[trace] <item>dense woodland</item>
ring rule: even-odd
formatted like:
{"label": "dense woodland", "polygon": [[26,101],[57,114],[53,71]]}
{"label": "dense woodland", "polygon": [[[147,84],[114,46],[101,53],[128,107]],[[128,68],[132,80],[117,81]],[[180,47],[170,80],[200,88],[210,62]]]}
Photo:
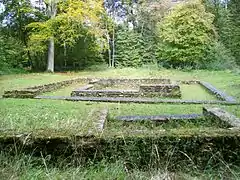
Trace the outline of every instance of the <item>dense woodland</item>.
{"label": "dense woodland", "polygon": [[207,69],[216,70],[231,69],[240,66],[240,0],[191,0],[182,2],[174,0],[87,0],[87,1],[75,0],[0,0],[0,18],[1,22],[0,27],[0,74],[4,74],[19,70],[44,71],[55,71],[78,70],[98,65],[106,64],[110,67],[138,67],[151,64],[158,66],[169,68]]}

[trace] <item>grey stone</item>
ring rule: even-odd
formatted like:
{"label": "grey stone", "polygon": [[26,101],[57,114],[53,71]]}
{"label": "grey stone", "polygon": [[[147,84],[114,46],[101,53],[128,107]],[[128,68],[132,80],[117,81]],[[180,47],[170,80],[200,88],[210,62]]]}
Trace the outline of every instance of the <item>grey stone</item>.
{"label": "grey stone", "polygon": [[236,102],[236,99],[232,98],[234,97],[229,96],[223,92],[219,90],[209,83],[207,82],[202,82],[202,81],[198,83],[201,85],[213,94],[217,96],[219,98],[226,101],[231,102]]}
{"label": "grey stone", "polygon": [[151,98],[128,98],[120,97],[116,98],[104,97],[79,97],[57,96],[36,96],[35,99],[48,99],[59,100],[78,101],[85,101],[102,102],[121,103],[136,103],[155,104],[165,103],[174,104],[213,104],[232,105],[240,105],[240,102],[233,102],[222,101],[218,101],[210,100],[212,101],[193,100],[170,100],[162,99],[158,100]]}
{"label": "grey stone", "polygon": [[93,109],[92,116],[93,118],[94,116],[94,120],[93,125],[89,130],[88,132],[91,134],[92,132],[94,135],[94,132],[98,133],[102,133],[102,132],[104,129],[105,124],[107,119],[108,113],[108,109],[106,108],[102,108],[94,110]]}
{"label": "grey stone", "polygon": [[184,114],[180,115],[164,115],[148,116],[119,116],[114,119],[124,121],[130,122],[135,121],[140,121],[144,120],[149,121],[166,122],[170,120],[194,120],[198,118],[202,118],[203,117],[202,114]]}
{"label": "grey stone", "polygon": [[103,85],[109,85],[109,86],[121,84],[134,84],[138,85],[143,84],[169,84],[171,83],[170,79],[156,79],[152,78],[138,79],[128,79],[124,78],[116,79],[106,79],[102,78],[101,80],[100,78],[98,84]]}
{"label": "grey stone", "polygon": [[220,108],[212,108],[204,107],[203,109],[203,113],[206,118],[211,118],[215,119],[220,120],[226,123],[232,127],[235,127],[240,128],[240,119],[226,111]]}

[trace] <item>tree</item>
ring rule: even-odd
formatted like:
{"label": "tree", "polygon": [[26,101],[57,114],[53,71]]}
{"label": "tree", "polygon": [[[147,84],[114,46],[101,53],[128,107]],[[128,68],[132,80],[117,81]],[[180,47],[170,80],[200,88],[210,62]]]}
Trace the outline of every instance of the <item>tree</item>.
{"label": "tree", "polygon": [[[103,31],[102,27],[101,22],[103,11],[102,0],[90,0],[86,1],[70,0],[60,1],[58,3],[52,4],[51,10],[52,10],[51,18],[49,20],[42,22],[38,22],[28,25],[28,29],[30,29],[32,33],[31,34],[29,43],[31,52],[36,53],[40,52],[43,53],[47,48],[46,43],[50,38],[49,55],[48,54],[49,59],[50,71],[53,71],[53,66],[54,50],[53,48],[54,44],[63,47],[65,46],[72,47],[76,44],[77,41],[87,30],[89,34],[94,35],[99,43],[99,47],[105,47],[105,40],[103,37]],[[58,12],[56,15],[56,8]]]}
{"label": "tree", "polygon": [[161,44],[159,44],[159,57],[163,63],[167,64],[174,67],[185,66],[189,66],[196,67],[200,65],[205,59],[206,54],[211,46],[215,39],[215,32],[213,24],[214,16],[210,13],[206,12],[204,5],[200,1],[196,0],[197,1],[191,1],[177,5],[171,11],[163,20],[163,21],[159,26],[159,37],[161,41]]}
{"label": "tree", "polygon": [[[29,48],[28,47],[28,40],[29,32],[25,27],[29,24],[33,22],[40,21],[46,18],[42,10],[42,8],[38,8],[38,6],[34,6],[31,2],[30,0],[0,0],[0,3],[4,5],[3,11],[0,15],[0,20],[2,25],[1,29],[4,34],[10,37],[15,38],[18,42],[18,39],[25,49]],[[27,50],[26,53],[26,57],[28,60],[28,66],[32,67],[32,58],[29,51]],[[38,5],[40,4],[41,6],[41,0],[39,0],[39,1]]]}
{"label": "tree", "polygon": [[239,65],[240,63],[240,43],[239,45],[240,39],[240,20],[239,16],[240,12],[240,1],[236,0],[228,0],[224,1],[220,0],[213,0],[215,1],[209,0],[205,0],[205,5],[206,3],[207,10],[214,14],[215,18],[214,19],[214,24],[216,28],[218,34],[218,38],[219,40],[225,47],[235,59],[235,60]]}

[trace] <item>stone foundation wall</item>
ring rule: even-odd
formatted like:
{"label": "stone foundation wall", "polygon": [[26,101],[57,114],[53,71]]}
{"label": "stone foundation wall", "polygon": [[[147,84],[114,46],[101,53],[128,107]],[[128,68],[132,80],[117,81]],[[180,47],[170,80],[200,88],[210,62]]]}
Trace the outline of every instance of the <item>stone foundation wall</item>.
{"label": "stone foundation wall", "polygon": [[140,90],[139,88],[140,93],[146,96],[149,94],[151,94],[151,96],[158,96],[163,97],[161,96],[172,97],[181,97],[180,85],[166,84],[152,84],[150,85],[140,85]]}
{"label": "stone foundation wall", "polygon": [[43,85],[35,86],[30,87],[18,90],[13,90],[5,91],[3,97],[6,98],[32,98],[40,94],[45,92],[49,92],[60,88],[66,86],[68,86],[74,83],[83,82],[89,82],[90,80],[91,79],[83,78],[76,78],[74,79],[68,80],[52,83],[47,84]]}
{"label": "stone foundation wall", "polygon": [[72,96],[76,97],[74,96],[91,97],[136,97],[140,96],[139,91],[135,91],[119,90],[74,90],[76,91],[72,91],[71,96]]}
{"label": "stone foundation wall", "polygon": [[84,90],[80,89],[72,91],[71,96],[94,97],[181,97],[180,87],[177,85],[166,84],[162,84],[160,85],[140,85],[140,89],[138,90]]}
{"label": "stone foundation wall", "polygon": [[205,118],[209,118],[215,120],[219,120],[221,124],[225,125],[226,126],[231,127],[240,128],[240,119],[235,116],[232,114],[220,108],[212,108],[204,107],[203,109],[203,113],[205,117]]}
{"label": "stone foundation wall", "polygon": [[218,98],[225,101],[230,102],[236,102],[236,99],[230,96],[229,96],[225,93],[219,90],[212,85],[207,82],[201,82],[203,81],[199,82],[200,85],[205,88],[211,93],[213,94]]}
{"label": "stone foundation wall", "polygon": [[170,79],[153,79],[149,78],[151,79],[99,79],[99,81],[97,81],[97,84],[107,86],[109,86],[121,84],[134,84],[138,85],[143,84],[169,84],[171,83]]}

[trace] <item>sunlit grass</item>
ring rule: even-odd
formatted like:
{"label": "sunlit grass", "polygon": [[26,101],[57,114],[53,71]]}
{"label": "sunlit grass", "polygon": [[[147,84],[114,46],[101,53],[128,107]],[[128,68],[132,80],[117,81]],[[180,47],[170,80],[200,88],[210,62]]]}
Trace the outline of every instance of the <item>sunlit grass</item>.
{"label": "sunlit grass", "polygon": [[0,76],[0,97],[4,92],[6,90],[10,90],[15,89],[24,88],[32,86],[41,85],[45,84],[50,83],[67,80],[76,77],[76,75],[74,74],[65,74],[67,73],[62,74],[56,73],[58,74],[39,73],[34,73],[30,74],[26,74],[8,75]]}
{"label": "sunlit grass", "polygon": [[54,91],[41,94],[41,95],[52,96],[70,96],[72,91],[81,87],[85,86],[87,84],[75,83],[77,84],[72,84],[72,85],[61,88],[57,90],[54,90]]}
{"label": "sunlit grass", "polygon": [[0,129],[12,129],[16,131],[29,132],[38,129],[64,130],[81,133],[81,131],[84,132],[90,127],[92,127],[92,122],[90,121],[91,117],[88,117],[91,111],[98,107],[100,105],[89,105],[84,102],[80,103],[76,103],[64,101],[38,100],[29,100],[9,99],[4,100],[0,100],[0,117],[1,115],[0,124]]}

